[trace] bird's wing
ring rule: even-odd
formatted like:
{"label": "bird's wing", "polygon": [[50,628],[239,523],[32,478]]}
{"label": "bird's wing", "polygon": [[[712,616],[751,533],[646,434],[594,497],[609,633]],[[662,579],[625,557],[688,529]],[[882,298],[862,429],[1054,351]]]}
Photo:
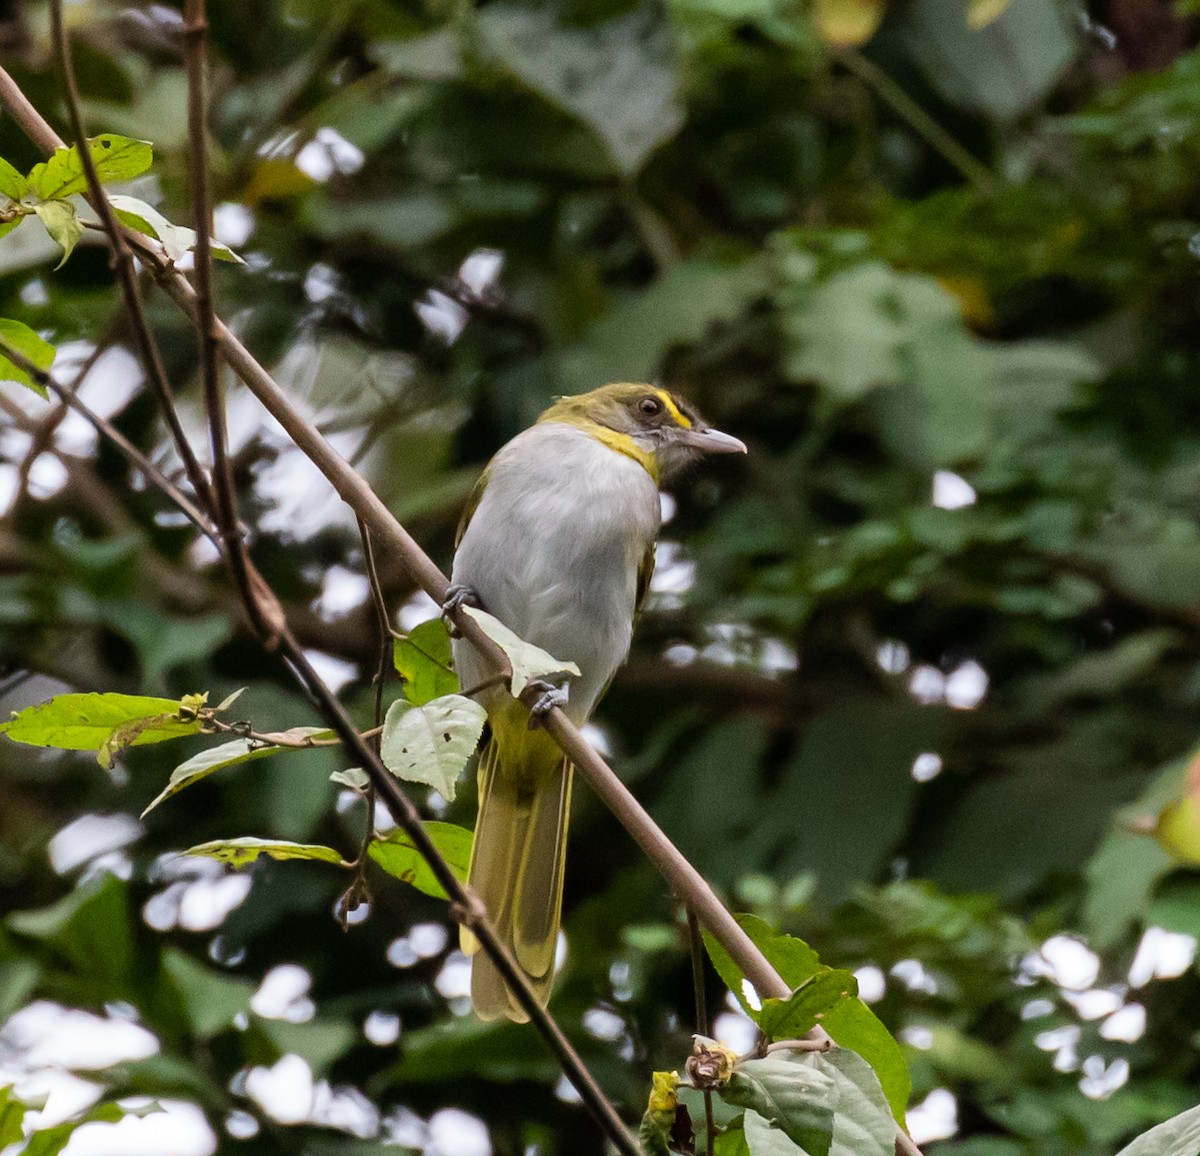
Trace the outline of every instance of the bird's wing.
{"label": "bird's wing", "polygon": [[478,507],[489,482],[490,470],[490,465],[483,472],[471,490],[461,516],[456,532],[455,547],[459,546],[466,531],[470,521]]}
{"label": "bird's wing", "polygon": [[648,595],[655,567],[655,543],[653,539],[646,548],[638,568],[635,601],[635,623],[641,611]]}

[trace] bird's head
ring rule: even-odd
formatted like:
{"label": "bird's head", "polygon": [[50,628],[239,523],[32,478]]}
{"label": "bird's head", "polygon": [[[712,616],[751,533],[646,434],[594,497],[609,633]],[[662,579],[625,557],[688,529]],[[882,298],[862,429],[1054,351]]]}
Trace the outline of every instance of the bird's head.
{"label": "bird's head", "polygon": [[635,459],[658,481],[673,474],[705,453],[746,453],[746,447],[740,440],[713,428],[681,397],[657,386],[633,383],[616,383],[603,386],[584,394],[560,398],[538,418],[540,422],[554,422],[576,426],[615,450]]}

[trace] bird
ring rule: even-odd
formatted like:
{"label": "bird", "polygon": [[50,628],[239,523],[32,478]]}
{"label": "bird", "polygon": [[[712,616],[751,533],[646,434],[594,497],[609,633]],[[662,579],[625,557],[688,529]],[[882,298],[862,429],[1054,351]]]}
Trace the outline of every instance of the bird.
{"label": "bird", "polygon": [[[460,523],[445,612],[467,603],[485,610],[522,639],[579,668],[580,674],[545,684],[531,715],[511,697],[492,690],[480,693],[491,730],[478,761],[478,813],[467,879],[544,1007],[550,998],[561,912],[573,766],[537,720],[558,705],[575,725],[583,726],[629,651],[635,619],[649,589],[660,517],[659,486],[703,454],[746,453],[743,442],[710,426],[681,396],[654,385],[618,381],[579,395],[561,397],[495,454],[470,495]],[[529,1018],[469,929],[460,931],[461,949],[473,957],[471,987],[474,1010],[482,1020]],[[462,688],[478,687],[491,673],[476,650],[462,638],[453,641],[454,662]]]}

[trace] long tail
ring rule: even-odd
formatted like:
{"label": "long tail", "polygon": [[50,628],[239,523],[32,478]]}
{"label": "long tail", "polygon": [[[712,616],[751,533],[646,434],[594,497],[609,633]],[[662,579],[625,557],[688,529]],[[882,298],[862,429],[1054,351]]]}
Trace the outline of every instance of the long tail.
{"label": "long tail", "polygon": [[[496,732],[481,755],[478,774],[479,810],[469,870],[469,883],[481,897],[500,935],[527,976],[543,1006],[548,1002],[554,975],[555,954],[560,920],[573,767],[544,733],[527,731],[522,720],[519,733],[502,748]],[[492,1020],[504,1015],[520,1023],[528,1019],[489,958],[479,951],[475,938],[464,927],[460,937],[463,951],[474,954],[472,969],[472,997],[475,1010],[481,1019]]]}

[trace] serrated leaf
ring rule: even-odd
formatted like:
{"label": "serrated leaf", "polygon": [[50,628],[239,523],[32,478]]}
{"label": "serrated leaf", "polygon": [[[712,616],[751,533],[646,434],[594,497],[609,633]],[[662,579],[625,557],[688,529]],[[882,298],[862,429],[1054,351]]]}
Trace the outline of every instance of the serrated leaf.
{"label": "serrated leaf", "polygon": [[181,702],[171,699],[110,693],[79,693],[59,695],[46,702],[15,713],[12,719],[0,726],[0,732],[12,739],[26,744],[60,749],[100,751],[116,732],[133,724],[147,722],[125,745],[139,745],[163,741],[200,732],[202,724],[200,718],[180,716]]}
{"label": "serrated leaf", "polygon": [[181,854],[192,856],[213,858],[231,867],[240,868],[251,864],[264,855],[276,860],[308,860],[325,862],[340,866],[349,866],[337,851],[327,846],[294,843],[289,841],[261,839],[253,837],[239,837],[231,839],[210,841],[188,849]]}
{"label": "serrated leaf", "polygon": [[832,1140],[836,1086],[833,1077],[788,1052],[776,1052],[759,1059],[742,1061],[736,1065],[729,1083],[720,1094],[727,1103],[753,1110],[799,1145],[808,1156],[829,1156]]}
{"label": "serrated leaf", "polygon": [[19,201],[25,196],[28,188],[28,183],[25,177],[13,166],[6,160],[0,157],[0,193],[14,201]]}
{"label": "serrated leaf", "polygon": [[581,673],[576,663],[557,659],[544,650],[521,639],[493,616],[477,608],[464,606],[464,612],[476,621],[485,634],[504,652],[512,668],[511,691],[514,696],[519,696],[532,680],[571,674],[577,676]]}
{"label": "serrated leaf", "polygon": [[837,1093],[835,1109],[831,1156],[893,1156],[897,1128],[879,1080],[869,1064],[855,1052],[840,1047],[813,1057],[814,1067],[833,1079]]}
{"label": "serrated leaf", "polygon": [[438,790],[446,799],[453,801],[456,791],[456,782],[475,750],[487,716],[482,706],[460,695],[446,695],[419,707],[402,699],[394,702],[385,717],[381,739],[381,759],[392,773],[406,781],[426,784]]}
{"label": "serrated leaf", "polygon": [[34,211],[50,236],[63,250],[63,255],[55,269],[61,268],[68,258],[85,231],[83,225],[79,222],[74,205],[65,201],[48,201],[35,206]]}
{"label": "serrated leaf", "polygon": [[[196,242],[196,231],[190,228],[173,224],[154,207],[137,198],[123,195],[110,195],[109,200],[118,219],[131,228],[160,242],[168,258],[172,261],[177,261],[185,254],[194,249]],[[242,258],[226,245],[210,237],[210,246],[214,257],[244,265]]]}
{"label": "serrated leaf", "polygon": [[850,971],[822,968],[817,974],[802,982],[788,999],[769,998],[763,1001],[758,1021],[761,1029],[771,1041],[801,1037],[822,1020],[835,1005],[845,999],[857,997],[857,981]]}
{"label": "serrated leaf", "polygon": [[[285,748],[245,739],[238,739],[200,752],[174,769],[166,787],[142,812],[143,817],[167,799],[214,773],[228,767],[278,754]],[[316,732],[322,728],[308,728]]]}
{"label": "serrated leaf", "polygon": [[[899,1045],[871,1009],[858,998],[838,1001],[824,1016],[821,1024],[839,1046],[854,1050],[872,1066],[879,1078],[895,1119],[903,1126],[908,1099],[911,1092],[911,1079]],[[762,920],[752,915],[740,914],[734,917],[785,981],[795,988],[821,969],[818,957],[803,941],[777,932]],[[706,931],[703,935],[705,946],[716,970],[728,988],[739,1000],[749,1016],[758,1023],[761,1012],[750,1006],[745,997],[742,971],[721,946]]]}
{"label": "serrated leaf", "polygon": [[[371,858],[388,873],[428,895],[447,900],[447,895],[426,861],[403,830],[397,827],[385,839],[372,841],[368,848]],[[473,832],[457,825],[438,821],[425,821],[422,826],[457,878],[465,882],[469,866]]]}
{"label": "serrated leaf", "polygon": [[1200,1106],[1183,1112],[1144,1133],[1120,1151],[1117,1156],[1182,1156],[1200,1151]]}
{"label": "serrated leaf", "polygon": [[3,353],[10,351],[43,372],[48,372],[56,356],[56,349],[25,324],[11,319],[0,319],[0,379],[13,381],[24,385],[44,398],[49,398],[48,389],[32,378],[28,372]]}
{"label": "serrated leaf", "polygon": [[449,632],[441,619],[434,619],[419,625],[404,638],[395,639],[393,647],[394,666],[404,681],[404,691],[408,700],[420,706],[436,698],[455,693],[460,688],[453,667]]}
{"label": "serrated leaf", "polygon": [[[88,139],[89,150],[99,179],[102,183],[132,179],[149,169],[154,158],[151,143],[113,134],[102,134]],[[29,191],[44,201],[57,200],[87,191],[87,182],[81,158],[76,147],[59,147],[48,160],[35,166],[28,176]]]}

